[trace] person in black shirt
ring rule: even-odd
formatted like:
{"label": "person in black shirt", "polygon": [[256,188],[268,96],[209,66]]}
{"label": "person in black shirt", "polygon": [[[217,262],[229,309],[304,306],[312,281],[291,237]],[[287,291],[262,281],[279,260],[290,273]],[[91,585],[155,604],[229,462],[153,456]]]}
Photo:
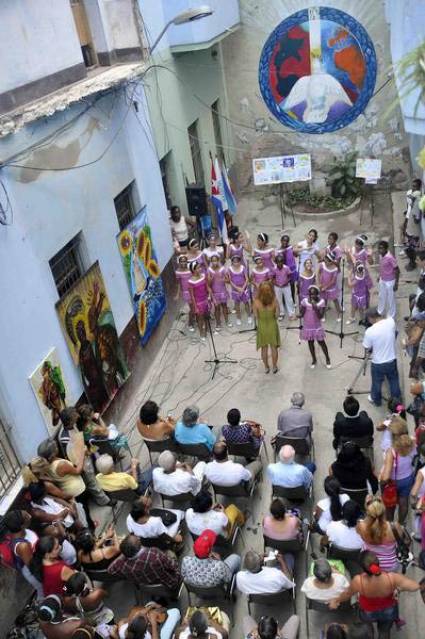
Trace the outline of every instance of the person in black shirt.
{"label": "person in black shirt", "polygon": [[360,406],[358,400],[354,397],[350,395],[345,398],[343,405],[344,412],[337,412],[334,423],[333,430],[334,439],[333,446],[337,451],[344,442],[350,439],[354,440],[368,436],[371,438],[371,446],[373,443],[373,437],[374,427],[373,422],[365,411],[360,411]]}
{"label": "person in black shirt", "polygon": [[335,462],[330,466],[329,475],[336,477],[341,485],[341,494],[345,489],[352,490],[361,490],[367,488],[367,483],[369,483],[373,494],[377,492],[379,484],[370,461],[361,451],[357,444],[350,442],[345,442],[342,447]]}

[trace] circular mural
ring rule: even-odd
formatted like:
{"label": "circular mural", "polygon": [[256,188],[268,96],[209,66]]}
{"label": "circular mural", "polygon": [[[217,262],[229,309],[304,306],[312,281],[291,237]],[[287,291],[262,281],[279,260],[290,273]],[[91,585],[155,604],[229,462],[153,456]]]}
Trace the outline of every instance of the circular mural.
{"label": "circular mural", "polygon": [[283,124],[300,132],[315,133],[329,132],[345,127],[359,116],[365,109],[374,91],[377,68],[375,49],[364,27],[343,11],[326,7],[315,7],[297,12],[281,22],[270,35],[262,50],[259,67],[259,82],[262,96],[273,115]]}

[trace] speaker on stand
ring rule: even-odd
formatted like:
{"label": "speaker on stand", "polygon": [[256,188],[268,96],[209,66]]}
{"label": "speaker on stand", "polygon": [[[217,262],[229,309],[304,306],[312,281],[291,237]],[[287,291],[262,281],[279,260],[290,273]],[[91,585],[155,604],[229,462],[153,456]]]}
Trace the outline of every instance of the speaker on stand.
{"label": "speaker on stand", "polygon": [[188,184],[185,189],[189,215],[196,217],[198,235],[200,239],[200,246],[202,250],[206,245],[206,239],[212,229],[211,220],[208,210],[207,194],[204,186],[196,184]]}

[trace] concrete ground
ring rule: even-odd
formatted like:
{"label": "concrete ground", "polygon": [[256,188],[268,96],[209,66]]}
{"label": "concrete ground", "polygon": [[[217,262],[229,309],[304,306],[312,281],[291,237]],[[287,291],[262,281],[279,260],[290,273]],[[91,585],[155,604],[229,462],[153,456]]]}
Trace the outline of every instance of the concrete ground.
{"label": "concrete ground", "polygon": [[[214,339],[219,359],[236,359],[235,364],[225,362],[219,365],[214,378],[212,365],[204,361],[214,359],[212,342],[201,343],[196,335],[187,331],[185,315],[177,317],[156,358],[121,417],[119,427],[131,434],[130,443],[142,461],[147,464],[147,452],[134,426],[139,408],[146,399],[151,398],[160,405],[162,414],[171,413],[178,418],[186,405],[195,404],[201,408],[201,416],[210,424],[222,425],[230,408],[238,406],[244,417],[259,421],[266,429],[268,453],[271,458],[270,438],[275,432],[278,413],[289,405],[289,398],[294,391],[303,391],[307,397],[306,405],[314,414],[314,435],[317,470],[314,483],[314,501],[323,496],[323,481],[334,458],[334,452],[331,444],[333,419],[362,363],[348,356],[362,356],[362,332],[344,337],[341,349],[339,337],[329,334],[327,339],[333,370],[326,370],[321,353],[317,368],[311,371],[307,345],[298,341],[298,330],[288,330],[287,319],[281,325],[281,346],[278,375],[266,375],[255,347],[255,332],[239,332],[238,327],[224,329]],[[328,232],[333,229],[340,235],[340,243],[350,245],[355,235],[364,231],[376,250],[376,242],[382,238],[392,240],[393,210],[397,217],[403,209],[403,193],[383,193],[376,196],[373,224],[368,207],[345,216],[300,220],[294,228],[289,216],[284,224],[294,243],[302,239],[310,227],[318,228],[320,246],[325,246]],[[240,201],[237,222],[242,229],[247,229],[254,239],[257,232],[266,231],[270,236],[272,246],[277,243],[282,229],[280,213],[275,203],[264,208],[261,200],[250,197]],[[250,548],[263,551],[261,521],[269,506],[271,492],[269,483],[264,479],[249,507],[250,515],[244,530],[244,540],[239,542],[237,551],[242,553]],[[419,594],[401,595],[401,611],[408,624],[398,633],[399,639],[418,637],[417,629],[425,620],[424,609]],[[310,612],[309,630],[307,634],[305,600],[297,589],[297,611],[301,618],[300,637],[318,637],[324,620],[319,613]],[[132,603],[132,591],[118,583],[111,591],[111,602],[118,616],[125,614]],[[231,612],[233,623],[232,637],[242,637],[241,621],[247,610],[246,597],[239,594]],[[263,614],[274,614],[282,623],[290,615],[290,605],[286,602],[277,609],[255,608],[256,619]],[[408,294],[415,287],[402,282],[398,295],[398,315],[401,319],[406,312]],[[361,408],[367,410],[376,424],[385,414],[385,408],[371,407],[365,394],[359,394]],[[327,329],[339,332],[341,326],[335,322],[335,311],[330,311],[325,325]],[[304,579],[305,561],[298,561],[296,579],[298,588]],[[356,390],[368,391],[370,377],[369,372],[356,384]],[[375,461],[379,471],[381,459],[378,434],[375,441]],[[326,615],[326,621],[343,619],[340,612]],[[409,575],[419,580],[424,575],[416,569],[409,569]],[[118,531],[125,533],[124,515],[120,518]],[[181,604],[183,611],[187,605],[187,596],[184,592]],[[345,331],[357,330],[357,325],[344,326]],[[405,372],[407,361],[400,359],[401,369]],[[402,265],[402,280],[413,279],[411,275],[407,278]],[[317,549],[317,540],[313,540],[313,546]]]}

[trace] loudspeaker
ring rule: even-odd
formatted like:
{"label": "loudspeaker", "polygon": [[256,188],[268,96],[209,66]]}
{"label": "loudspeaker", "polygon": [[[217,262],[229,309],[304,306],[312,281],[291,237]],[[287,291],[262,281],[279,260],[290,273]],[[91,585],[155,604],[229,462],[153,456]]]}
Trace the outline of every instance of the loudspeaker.
{"label": "loudspeaker", "polygon": [[193,184],[186,187],[186,195],[189,213],[190,215],[198,217],[203,216],[208,214],[207,197],[205,187],[197,184]]}

